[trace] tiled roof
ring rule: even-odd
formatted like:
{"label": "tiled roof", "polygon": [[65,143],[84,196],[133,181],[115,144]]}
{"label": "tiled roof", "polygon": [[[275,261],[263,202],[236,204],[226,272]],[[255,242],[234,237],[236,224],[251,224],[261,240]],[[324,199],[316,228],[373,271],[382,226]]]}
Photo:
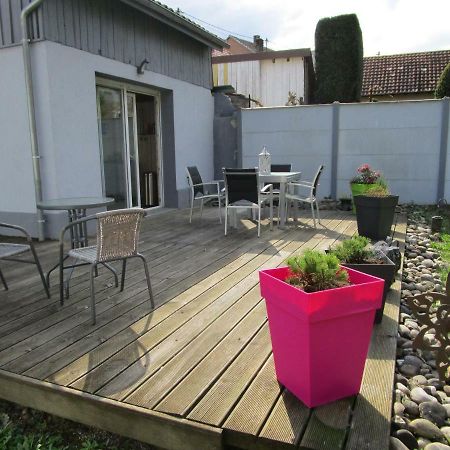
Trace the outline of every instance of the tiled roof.
{"label": "tiled roof", "polygon": [[362,96],[379,95],[389,95],[433,92],[441,74],[446,65],[450,62],[450,50],[438,51],[369,57],[364,57],[364,70],[363,77]]}

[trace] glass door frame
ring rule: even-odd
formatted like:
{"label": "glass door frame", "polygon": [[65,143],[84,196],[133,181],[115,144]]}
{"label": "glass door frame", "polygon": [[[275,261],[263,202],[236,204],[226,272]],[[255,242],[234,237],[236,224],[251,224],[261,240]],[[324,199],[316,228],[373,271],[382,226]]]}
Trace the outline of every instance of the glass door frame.
{"label": "glass door frame", "polygon": [[[96,85],[97,115],[99,112],[99,97],[97,93],[97,87],[103,87],[121,90],[124,121],[123,119],[124,133],[123,146],[127,163],[126,170],[126,177],[128,192],[127,204],[129,208],[132,203],[131,170],[130,163],[129,133],[128,118],[128,94],[132,94],[134,98],[134,143],[138,159],[139,157],[137,127],[136,94],[141,94],[153,97],[155,104],[155,141],[159,170],[157,174],[158,184],[159,202],[158,206],[147,208],[151,210],[164,207],[164,186],[163,179],[164,175],[162,153],[161,130],[161,96],[159,91],[146,87],[96,76]],[[99,124],[99,144],[102,181],[102,187],[105,188],[103,161],[103,152],[101,136],[100,123]],[[137,174],[139,206],[141,204],[140,200],[140,191],[139,172]]]}

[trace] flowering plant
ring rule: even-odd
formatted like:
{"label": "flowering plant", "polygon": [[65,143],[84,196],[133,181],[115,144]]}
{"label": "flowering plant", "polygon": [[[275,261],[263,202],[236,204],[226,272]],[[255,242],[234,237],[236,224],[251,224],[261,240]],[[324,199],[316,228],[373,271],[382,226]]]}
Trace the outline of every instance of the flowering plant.
{"label": "flowering plant", "polygon": [[368,184],[375,184],[381,182],[381,172],[372,170],[368,164],[364,164],[357,168],[358,174],[351,179],[351,183]]}

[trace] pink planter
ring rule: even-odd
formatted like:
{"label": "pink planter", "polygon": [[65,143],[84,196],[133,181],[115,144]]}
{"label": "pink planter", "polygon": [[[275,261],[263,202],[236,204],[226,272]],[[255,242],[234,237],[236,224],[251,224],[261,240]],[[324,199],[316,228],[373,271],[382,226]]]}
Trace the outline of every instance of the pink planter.
{"label": "pink planter", "polygon": [[370,341],[375,312],[381,305],[384,280],[347,268],[352,285],[314,293],[306,293],[284,282],[288,272],[288,267],[259,271],[261,294],[265,297],[277,377],[284,386],[309,407],[313,407],[334,401],[341,398],[357,394],[359,391]]}

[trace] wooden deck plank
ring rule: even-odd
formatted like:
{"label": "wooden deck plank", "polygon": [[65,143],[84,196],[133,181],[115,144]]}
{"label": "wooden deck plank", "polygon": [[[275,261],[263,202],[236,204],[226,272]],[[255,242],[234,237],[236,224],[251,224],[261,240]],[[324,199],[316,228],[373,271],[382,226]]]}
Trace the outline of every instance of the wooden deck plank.
{"label": "wooden deck plank", "polygon": [[325,405],[317,407],[313,410],[306,429],[300,443],[300,448],[328,450],[337,450],[342,449],[346,438],[354,401],[354,396]]}
{"label": "wooden deck plank", "polygon": [[[282,392],[283,388],[278,382],[276,377],[273,356],[271,355],[235,407],[223,425],[225,442],[229,445],[240,448],[254,448],[256,444],[258,434]],[[159,407],[157,410],[161,412],[165,412],[165,408]]]}
{"label": "wooden deck plank", "polygon": [[[265,226],[261,238],[256,238],[255,224],[247,220],[225,238],[215,210],[205,210],[205,220],[188,225],[188,211],[172,211],[145,222],[141,235],[141,250],[148,256],[154,289],[160,307],[149,314],[144,274],[137,262],[129,264],[128,285],[122,295],[111,288],[111,277],[105,270],[96,281],[99,307],[98,326],[91,327],[88,307],[89,283],[84,269],[76,271],[71,282],[71,298],[61,310],[56,299],[46,300],[38,275],[24,265],[12,263],[6,271],[15,288],[3,297],[0,307],[0,365],[9,370],[0,370],[0,397],[168,448],[238,448],[255,450],[285,448],[340,449],[345,441],[347,450],[382,448],[389,434],[390,404],[398,313],[398,294],[389,293],[383,323],[376,327],[360,394],[354,403],[353,417],[348,398],[311,411],[276,382],[264,305],[260,298],[258,283],[258,269],[279,265],[290,255],[308,248],[326,249],[336,241],[354,234],[356,227],[354,216],[340,212],[324,212],[323,227],[294,226],[269,232]],[[57,242],[37,244],[42,263],[49,267],[57,254]],[[398,225],[397,235],[404,240],[405,223]],[[304,223],[311,224],[310,215],[306,211]],[[51,380],[50,384],[29,377]],[[385,356],[394,349],[394,357]]]}
{"label": "wooden deck plank", "polygon": [[[387,296],[384,315],[382,323],[374,327],[374,332],[365,368],[361,389],[356,401],[348,437],[346,448],[350,450],[355,448],[367,450],[374,450],[389,447],[390,423],[392,411],[392,388],[394,381],[399,311],[400,307],[402,267],[397,274],[396,280]],[[399,240],[402,255],[404,250],[404,239],[406,235],[406,218],[401,216],[396,229],[396,236]]]}
{"label": "wooden deck plank", "polygon": [[[109,339],[115,334],[119,333],[123,329],[129,327],[133,322],[127,321],[125,315],[129,313],[122,313],[119,318],[114,319],[105,326],[100,324],[94,328],[87,322],[82,327],[84,330],[84,334],[80,333],[79,327],[73,329],[69,335],[65,334],[65,343],[56,342],[52,345],[41,346],[35,351],[13,361],[14,371],[25,370],[31,367],[44,359],[46,355],[57,352],[61,346],[69,360],[66,364],[84,353],[93,349],[98,343],[98,339],[104,340]],[[248,253],[234,260],[224,268],[230,267],[230,273],[232,273],[234,267],[239,267],[235,262],[244,261],[251,261],[254,251],[263,251],[271,244],[264,243],[250,244],[241,246],[239,251],[241,252],[248,248],[253,253]],[[146,315],[148,308],[145,307],[146,287],[144,284],[142,299],[143,303],[128,312],[134,317],[139,318]],[[74,338],[87,335],[87,339],[78,340],[69,346],[71,333]],[[47,363],[46,368],[52,368],[56,371],[62,367],[63,361],[58,357],[60,367],[57,368],[54,364]],[[221,269],[214,275],[219,277],[221,273],[226,273]],[[140,320],[145,323],[149,322],[149,318],[144,317]],[[117,350],[122,347],[115,347],[119,342],[111,342]],[[132,331],[130,339],[136,338],[136,336]],[[39,368],[37,372],[29,371],[30,375],[39,372]],[[170,308],[174,307],[175,302],[171,302]],[[151,323],[155,324],[152,313]],[[134,304],[139,299],[135,297]],[[115,308],[116,316],[119,311]],[[123,340],[123,335],[118,338]],[[93,332],[98,329],[98,333]],[[138,317],[141,310],[140,317]]]}
{"label": "wooden deck plank", "polygon": [[[201,282],[182,295],[186,299],[202,295],[201,299],[197,299],[196,302],[202,299],[207,300],[209,305],[215,299],[220,298],[224,301],[235,302],[240,295],[236,296],[242,288],[246,289],[245,277],[252,272],[264,261],[269,258],[271,253],[276,252],[276,246],[270,246],[269,249],[264,250],[261,255],[256,256],[253,254],[251,259],[240,269],[237,278],[233,273],[226,276],[222,281],[218,281],[216,277]],[[94,374],[88,376],[97,380],[96,386],[92,389],[98,389],[116,374],[121,373],[112,361],[106,361],[94,370]],[[134,354],[131,346],[125,348],[118,352],[116,358],[121,359],[124,363],[122,370],[134,362]],[[143,345],[150,350],[155,344],[151,335],[145,335],[138,339],[138,343]],[[212,313],[217,306],[212,305],[208,310],[202,314],[206,317]],[[224,277],[225,273],[220,273],[220,279]],[[207,290],[214,285],[212,292]],[[283,241],[280,245],[285,245]],[[268,252],[269,256],[264,254]],[[183,340],[182,332],[180,333]],[[200,319],[197,316],[196,320]],[[221,307],[226,306],[222,304]]]}
{"label": "wooden deck plank", "polygon": [[265,449],[283,449],[292,448],[297,445],[309,419],[311,410],[295,397],[288,391],[284,389],[270,415],[264,425],[259,435],[258,448]]}
{"label": "wooden deck plank", "polygon": [[[187,373],[213,349],[219,347],[222,352],[222,357],[231,360],[238,355],[264,324],[266,320],[265,308],[257,292],[252,290],[240,302],[232,307],[219,321],[207,329],[156,373],[144,383],[125,400],[129,403],[153,409],[159,399],[176,386],[180,379],[184,378]],[[255,307],[247,314],[246,310],[252,306],[257,303]]]}
{"label": "wooden deck plank", "polygon": [[187,417],[192,420],[212,425],[219,426],[223,423],[230,410],[239,399],[241,394],[252,380],[255,374],[264,363],[270,354],[270,337],[268,327],[266,323],[208,392],[203,396],[201,400]]}
{"label": "wooden deck plank", "polygon": [[[178,415],[185,415],[190,408],[201,393],[205,391],[207,387],[214,379],[212,375],[216,376],[221,363],[220,352],[214,359],[214,354],[209,355],[210,363],[208,359],[203,362],[179,384],[158,409]],[[324,239],[318,241],[310,240],[299,245],[299,242],[292,242],[282,250],[289,253],[301,251],[305,247],[313,247],[315,242],[318,246]],[[272,267],[285,261],[283,259],[277,263],[276,261],[271,261]],[[212,369],[211,365],[215,368]]]}

